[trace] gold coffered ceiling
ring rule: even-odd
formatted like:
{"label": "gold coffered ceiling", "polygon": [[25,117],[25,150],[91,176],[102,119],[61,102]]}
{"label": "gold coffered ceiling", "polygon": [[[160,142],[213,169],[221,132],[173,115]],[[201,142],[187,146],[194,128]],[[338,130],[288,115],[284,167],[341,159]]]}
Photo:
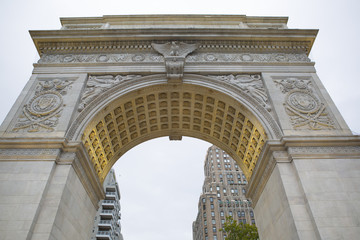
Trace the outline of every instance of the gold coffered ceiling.
{"label": "gold coffered ceiling", "polygon": [[86,148],[95,170],[102,181],[114,163],[128,150],[144,141],[162,136],[169,136],[174,139],[184,136],[189,136],[205,140],[217,145],[229,153],[238,163],[249,180],[263,146],[267,138],[264,130],[255,117],[241,104],[225,94],[203,87],[185,84],[179,85],[165,84],[145,88],[131,92],[112,102],[100,111],[96,115],[86,128],[82,140]]}

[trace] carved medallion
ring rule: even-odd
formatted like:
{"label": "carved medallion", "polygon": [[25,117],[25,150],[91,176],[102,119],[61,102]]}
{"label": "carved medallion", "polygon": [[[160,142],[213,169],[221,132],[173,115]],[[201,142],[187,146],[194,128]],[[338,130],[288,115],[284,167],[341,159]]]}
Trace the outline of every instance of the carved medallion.
{"label": "carved medallion", "polygon": [[62,104],[62,99],[60,94],[56,92],[52,91],[48,91],[40,94],[41,95],[36,96],[31,100],[27,106],[27,109],[30,114],[37,116],[44,116],[50,114],[59,109],[59,108]]}
{"label": "carved medallion", "polygon": [[311,81],[292,77],[284,79],[274,81],[280,86],[282,93],[286,94],[285,98],[284,105],[286,112],[290,118],[292,125],[294,129],[308,129],[312,130],[333,129],[336,127],[333,121],[326,110],[325,106],[316,95],[314,91],[312,90]]}
{"label": "carved medallion", "polygon": [[54,131],[64,106],[62,96],[66,95],[71,86],[70,85],[74,82],[69,80],[57,79],[50,79],[52,80],[39,81],[38,86],[36,88],[35,95],[28,103],[24,105],[22,113],[17,120],[15,126],[12,131],[16,132],[21,131],[34,132],[45,131],[49,132]]}
{"label": "carved medallion", "polygon": [[109,58],[109,56],[107,55],[102,54],[100,55],[96,58],[97,63],[98,62],[108,62]]}
{"label": "carved medallion", "polygon": [[294,90],[296,91],[292,91],[287,95],[286,100],[287,104],[293,109],[302,113],[312,113],[319,110],[321,106],[320,101],[312,94],[306,91],[302,91]]}

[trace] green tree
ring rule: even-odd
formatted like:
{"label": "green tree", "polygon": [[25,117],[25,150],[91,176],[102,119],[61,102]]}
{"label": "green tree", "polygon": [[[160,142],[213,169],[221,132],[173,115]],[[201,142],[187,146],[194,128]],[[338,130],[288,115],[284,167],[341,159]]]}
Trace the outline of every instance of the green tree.
{"label": "green tree", "polygon": [[223,232],[227,234],[225,240],[258,240],[259,238],[257,227],[254,225],[239,223],[231,217],[227,217],[225,222],[224,225]]}

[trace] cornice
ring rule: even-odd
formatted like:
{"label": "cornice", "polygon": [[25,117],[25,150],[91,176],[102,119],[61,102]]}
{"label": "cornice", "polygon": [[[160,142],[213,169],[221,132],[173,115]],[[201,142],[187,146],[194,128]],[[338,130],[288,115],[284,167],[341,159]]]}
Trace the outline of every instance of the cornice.
{"label": "cornice", "polygon": [[185,15],[181,14],[166,14],[162,15],[157,14],[155,15],[106,15],[99,17],[65,17],[60,19],[62,25],[71,24],[94,24],[103,23],[130,24],[154,24],[154,22],[158,22],[162,24],[165,22],[178,23],[189,23],[194,22],[204,24],[202,25],[209,24],[208,25],[216,23],[220,24],[229,23],[239,24],[239,22],[264,23],[281,23],[286,24],[288,21],[288,17],[271,17],[257,16],[235,15],[210,15],[188,14]]}
{"label": "cornice", "polygon": [[79,52],[83,53],[106,52],[114,52],[124,50],[151,50],[151,43],[164,43],[168,41],[181,41],[189,44],[194,43],[199,44],[199,50],[227,50],[232,52],[240,51],[265,52],[293,52],[309,54],[318,31],[314,30],[282,29],[232,29],[218,28],[194,29],[187,26],[183,28],[151,29],[89,29],[67,30],[35,31],[30,31],[31,36],[40,55],[44,53],[54,53]]}

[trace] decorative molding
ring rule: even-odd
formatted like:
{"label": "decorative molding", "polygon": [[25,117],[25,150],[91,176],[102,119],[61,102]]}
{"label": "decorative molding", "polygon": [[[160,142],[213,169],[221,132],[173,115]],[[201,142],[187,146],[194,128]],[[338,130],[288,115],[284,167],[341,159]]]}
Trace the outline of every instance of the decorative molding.
{"label": "decorative molding", "polygon": [[335,127],[334,121],[331,119],[326,109],[325,104],[321,102],[320,98],[318,96],[312,88],[311,80],[306,80],[298,78],[293,77],[289,77],[289,78],[277,80],[274,80],[276,84],[280,87],[282,93],[286,94],[285,98],[284,105],[286,112],[290,118],[291,123],[294,129],[306,129],[315,130],[334,129]]}
{"label": "decorative molding", "polygon": [[141,75],[123,75],[125,76],[119,75],[114,76],[112,75],[104,75],[102,76],[89,76],[86,87],[82,95],[80,105],[79,103],[78,111],[82,111],[90,102],[103,92],[104,92],[110,88],[123,82],[129,80],[141,77]]}
{"label": "decorative molding", "polygon": [[113,54],[55,54],[43,54],[37,63],[44,64],[56,64],[85,63],[107,63],[130,62],[162,62],[164,58],[160,55],[155,53],[127,53],[123,52],[125,53]]}
{"label": "decorative molding", "polygon": [[[128,63],[140,62],[144,63],[149,62],[156,63],[164,61],[164,57],[156,53],[153,53],[148,50],[138,50],[142,53],[131,52],[128,50],[124,50],[117,54],[113,53],[85,54],[43,54],[38,61],[39,64],[62,64],[85,63],[107,63],[130,62]],[[203,62],[232,62],[255,63],[307,63],[311,62],[305,53],[238,53],[231,53],[214,52],[210,53],[192,53],[187,56],[184,63]]]}
{"label": "decorative molding", "polygon": [[177,82],[182,82],[184,72],[184,68],[185,60],[186,56],[197,49],[199,45],[193,44],[187,44],[187,43],[172,41],[174,42],[170,42],[163,44],[158,44],[152,43],[152,47],[158,52],[164,56],[165,63],[168,81]]}
{"label": "decorative molding", "polygon": [[301,54],[292,53],[294,54],[286,53],[260,53],[262,54],[254,53],[220,53],[215,52],[211,53],[193,53],[187,57],[186,62],[270,62],[275,63],[280,62],[284,63],[288,62],[293,63],[299,62],[306,63],[311,62],[305,53]]}
{"label": "decorative molding", "polygon": [[60,149],[47,149],[27,148],[25,149],[0,149],[0,159],[26,159],[30,158],[33,159],[42,160],[51,158],[51,159],[55,160],[60,153]]}
{"label": "decorative molding", "polygon": [[335,156],[341,155],[356,154],[360,154],[360,146],[326,146],[322,147],[318,146],[306,146],[304,147],[289,147],[288,150],[289,154],[294,155],[299,155],[297,154],[305,155],[305,156],[310,154],[312,155],[317,154],[315,155],[330,154],[335,154]]}
{"label": "decorative molding", "polygon": [[63,97],[71,87],[71,84],[75,81],[73,80],[56,78],[54,79],[40,80],[35,90],[35,96],[31,98],[29,102],[24,105],[22,113],[17,120],[17,122],[12,130],[14,132],[24,131],[27,132],[35,132],[44,131],[49,132],[54,131],[55,127],[57,126],[59,117],[60,117],[65,104],[63,104]]}
{"label": "decorative molding", "polygon": [[[197,44],[199,51],[211,52],[224,51],[230,53],[267,53],[308,54],[311,47],[311,41],[289,41],[285,40],[273,41],[244,40],[234,41],[229,40],[221,41],[214,40],[188,41],[184,40],[183,43],[190,44]],[[151,50],[153,41],[143,41],[79,41],[57,42],[38,42],[37,46],[41,56],[44,54],[57,54],[76,53],[85,54],[111,52],[118,50],[119,52],[130,51],[147,51]],[[166,41],[155,41],[159,44],[166,44]]]}
{"label": "decorative molding", "polygon": [[247,74],[244,74],[240,75],[224,75],[216,76],[210,75],[209,77],[229,83],[235,85],[248,95],[254,99],[262,105],[266,110],[270,112],[271,111],[271,107],[269,104],[268,100],[268,96],[267,94],[260,75],[259,74],[251,75]]}

